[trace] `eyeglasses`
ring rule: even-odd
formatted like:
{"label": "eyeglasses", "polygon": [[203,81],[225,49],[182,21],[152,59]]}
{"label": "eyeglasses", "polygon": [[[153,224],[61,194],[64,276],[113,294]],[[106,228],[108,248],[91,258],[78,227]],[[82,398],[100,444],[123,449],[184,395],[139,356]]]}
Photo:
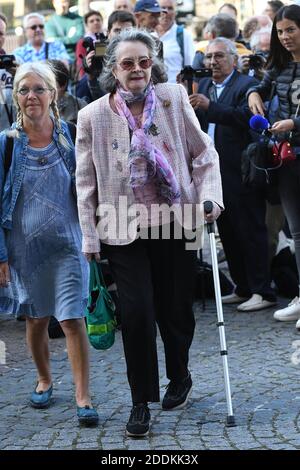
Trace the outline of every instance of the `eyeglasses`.
{"label": "eyeglasses", "polygon": [[228,54],[230,55],[234,55],[233,53],[229,52],[230,53],[221,52],[218,52],[214,53],[209,53],[204,56],[204,60],[207,61],[211,61],[212,57],[213,58],[217,61],[219,61],[225,59]]}
{"label": "eyeglasses", "polygon": [[29,27],[26,28],[29,29],[30,29],[34,31],[38,29],[38,28],[42,30],[44,29],[44,24],[40,24],[36,25],[33,25]]}
{"label": "eyeglasses", "polygon": [[[118,64],[121,68],[123,70],[129,71],[133,70],[136,63],[136,61],[129,59],[124,59]],[[139,59],[137,62],[140,68],[144,69],[145,70],[151,67],[153,63],[153,60],[150,58],[146,58],[142,59]]]}
{"label": "eyeglasses", "polygon": [[42,95],[48,91],[52,91],[52,90],[47,88],[41,87],[35,87],[31,89],[27,87],[23,87],[17,91],[17,93],[23,96],[27,96],[30,92],[31,91],[36,95]]}
{"label": "eyeglasses", "polygon": [[171,12],[175,10],[176,9],[172,6],[168,6],[170,7],[161,7],[161,13],[166,13],[170,11]]}

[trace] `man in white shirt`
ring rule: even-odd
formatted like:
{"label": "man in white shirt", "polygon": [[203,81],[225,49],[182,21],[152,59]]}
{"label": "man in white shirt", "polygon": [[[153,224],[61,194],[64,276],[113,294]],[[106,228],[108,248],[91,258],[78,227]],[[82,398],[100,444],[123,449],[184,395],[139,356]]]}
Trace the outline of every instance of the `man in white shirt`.
{"label": "man in white shirt", "polygon": [[184,66],[191,66],[195,54],[195,50],[191,34],[184,29],[183,26],[178,26],[175,21],[176,11],[176,0],[160,0],[161,14],[159,23],[157,30],[159,37],[163,44],[163,52],[164,62],[166,66],[168,75],[168,83],[176,83],[176,76]]}

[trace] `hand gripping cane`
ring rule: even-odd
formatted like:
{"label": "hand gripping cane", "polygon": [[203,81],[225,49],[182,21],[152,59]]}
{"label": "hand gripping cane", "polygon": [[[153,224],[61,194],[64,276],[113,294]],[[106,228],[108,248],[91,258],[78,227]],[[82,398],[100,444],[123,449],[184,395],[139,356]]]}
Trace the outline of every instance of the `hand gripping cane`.
{"label": "hand gripping cane", "polygon": [[[217,325],[219,329],[220,344],[221,348],[220,353],[222,357],[223,365],[224,378],[227,407],[227,415],[226,426],[231,427],[236,426],[235,419],[233,412],[231,394],[228,366],[227,355],[228,354],[226,344],[225,332],[221,296],[220,284],[218,267],[215,237],[215,225],[213,221],[212,223],[207,223],[207,230],[209,238],[212,261],[215,296],[217,311],[218,322]],[[211,201],[204,201],[204,210],[206,214],[210,214],[213,209],[213,205]]]}

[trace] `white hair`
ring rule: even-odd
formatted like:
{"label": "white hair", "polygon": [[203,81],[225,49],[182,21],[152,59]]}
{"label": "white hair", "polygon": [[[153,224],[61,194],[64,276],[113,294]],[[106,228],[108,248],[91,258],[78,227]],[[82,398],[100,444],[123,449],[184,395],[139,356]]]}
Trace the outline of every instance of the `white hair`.
{"label": "white hair", "polygon": [[251,50],[255,50],[260,43],[262,35],[268,35],[271,42],[271,32],[273,30],[269,27],[264,27],[254,31],[254,32],[251,36],[250,40],[250,44]]}
{"label": "white hair", "polygon": [[27,27],[28,21],[29,20],[32,18],[36,17],[39,18],[43,25],[45,22],[45,17],[39,13],[35,12],[34,12],[26,15],[23,20],[23,24],[24,30]]}

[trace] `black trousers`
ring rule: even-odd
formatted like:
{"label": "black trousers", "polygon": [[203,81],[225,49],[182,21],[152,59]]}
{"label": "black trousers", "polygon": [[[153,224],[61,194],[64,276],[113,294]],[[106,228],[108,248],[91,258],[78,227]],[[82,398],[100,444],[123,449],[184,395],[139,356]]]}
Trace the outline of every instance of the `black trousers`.
{"label": "black trousers", "polygon": [[271,300],[275,299],[274,293],[270,285],[269,260],[268,251],[268,237],[265,216],[266,209],[265,196],[257,191],[244,189],[238,195],[230,194],[224,189],[224,203],[225,209],[217,221],[218,228],[221,239],[228,264],[231,277],[236,285],[236,293],[241,296],[249,297],[254,293],[262,295],[265,298]]}
{"label": "black trousers", "polygon": [[164,344],[167,377],[171,380],[180,380],[186,377],[188,373],[188,367],[189,349],[193,338],[195,323],[193,311],[194,282],[196,251],[185,250],[185,240],[172,238],[168,240],[160,239],[153,240],[149,239],[145,240],[139,238],[129,245],[115,246],[102,244],[102,253],[108,260],[117,286],[120,302],[122,333],[127,369],[127,374],[133,402],[155,402],[160,400],[159,391],[159,378],[156,339],[156,321]]}

